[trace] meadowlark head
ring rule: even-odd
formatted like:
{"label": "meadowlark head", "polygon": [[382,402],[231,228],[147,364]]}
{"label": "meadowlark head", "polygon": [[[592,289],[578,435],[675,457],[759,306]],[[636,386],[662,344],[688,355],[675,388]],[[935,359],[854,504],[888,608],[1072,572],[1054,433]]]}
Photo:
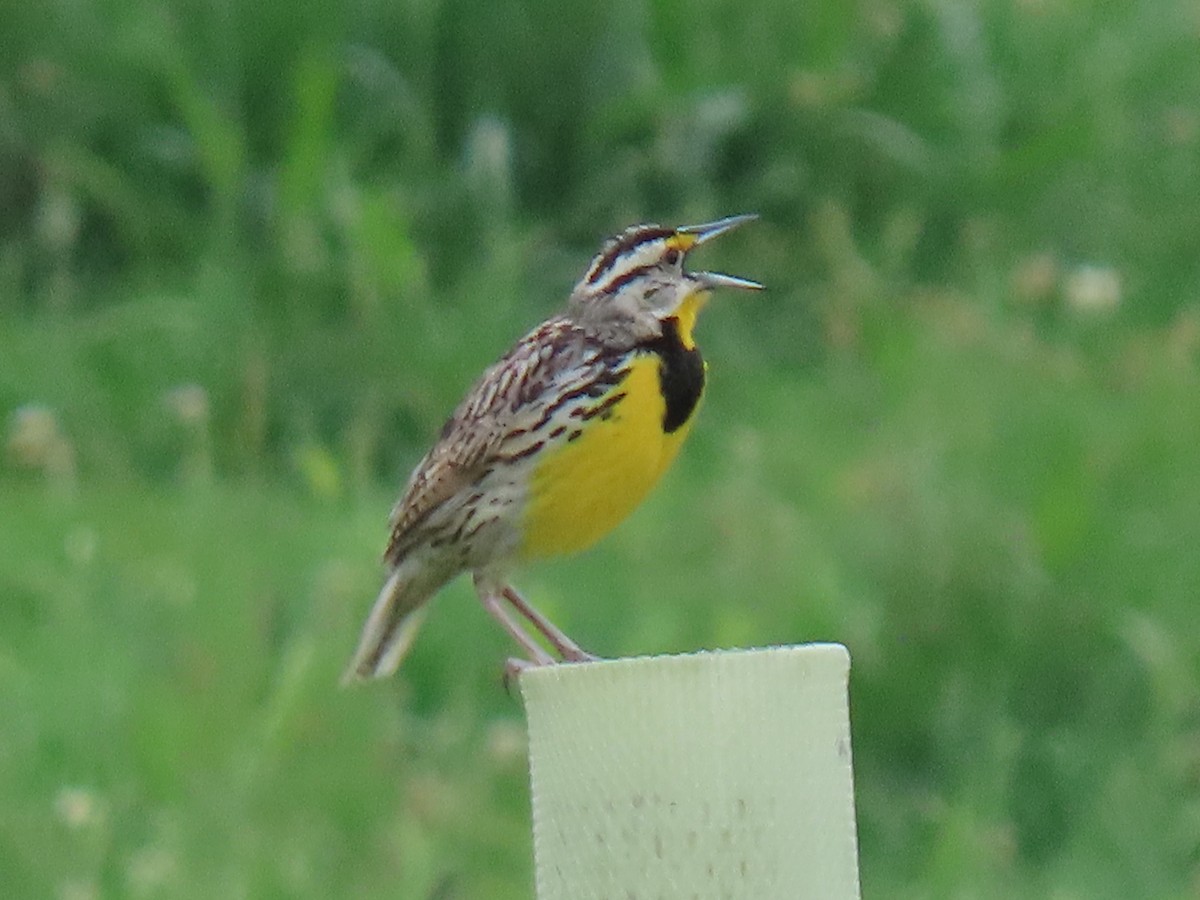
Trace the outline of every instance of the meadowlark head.
{"label": "meadowlark head", "polygon": [[669,228],[653,225],[636,225],[607,240],[570,296],[569,310],[574,320],[611,338],[625,337],[634,341],[661,335],[663,320],[676,319],[681,323],[688,342],[696,316],[712,291],[722,287],[757,290],[763,286],[750,280],[713,272],[684,270],[685,259],[691,250],[754,219],[756,215],[739,215],[700,225]]}

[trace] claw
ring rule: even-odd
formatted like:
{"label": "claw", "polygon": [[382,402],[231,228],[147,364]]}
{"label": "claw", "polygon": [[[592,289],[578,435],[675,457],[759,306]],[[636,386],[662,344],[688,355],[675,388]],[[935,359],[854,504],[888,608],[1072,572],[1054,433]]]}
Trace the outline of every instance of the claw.
{"label": "claw", "polygon": [[573,652],[564,656],[562,661],[565,663],[588,663],[601,661],[603,658],[579,649],[577,652]]}
{"label": "claw", "polygon": [[528,669],[535,668],[537,664],[524,659],[514,657],[510,657],[505,661],[503,676],[503,682],[505,690],[512,697],[512,688],[515,683],[519,682],[520,675]]}

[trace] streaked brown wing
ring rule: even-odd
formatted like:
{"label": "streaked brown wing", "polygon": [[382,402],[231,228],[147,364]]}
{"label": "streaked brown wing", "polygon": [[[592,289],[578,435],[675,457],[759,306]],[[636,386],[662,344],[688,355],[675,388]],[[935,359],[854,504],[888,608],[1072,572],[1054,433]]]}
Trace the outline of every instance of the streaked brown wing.
{"label": "streaked brown wing", "polygon": [[390,539],[383,558],[393,565],[423,539],[421,526],[435,510],[475,483],[503,452],[507,437],[524,433],[537,419],[546,396],[559,375],[596,353],[590,341],[578,328],[565,319],[559,318],[548,321],[527,335],[497,363],[487,370],[466,396],[442,429],[441,436],[415,469],[402,496],[391,514]]}
{"label": "streaked brown wing", "polygon": [[386,560],[395,565],[411,543],[415,530],[435,510],[479,477],[485,467],[481,463],[493,450],[496,443],[495,433],[481,427],[464,432],[459,430],[454,441],[440,440],[421,462],[411,477],[404,493],[392,512],[390,522],[390,538],[384,555]]}

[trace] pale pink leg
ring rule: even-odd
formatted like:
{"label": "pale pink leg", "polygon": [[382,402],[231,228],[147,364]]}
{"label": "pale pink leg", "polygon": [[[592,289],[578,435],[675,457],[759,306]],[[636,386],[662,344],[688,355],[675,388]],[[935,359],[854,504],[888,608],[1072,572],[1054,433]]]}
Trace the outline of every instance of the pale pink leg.
{"label": "pale pink leg", "polygon": [[481,603],[487,612],[500,623],[505,630],[524,650],[533,665],[551,665],[556,661],[525,632],[501,603],[502,595],[487,591],[481,588],[478,592]]}
{"label": "pale pink leg", "polygon": [[502,590],[503,595],[517,612],[519,613],[539,631],[560,655],[564,661],[573,662],[597,661],[598,657],[584,651],[562,631],[530,605],[512,586],[505,586]]}

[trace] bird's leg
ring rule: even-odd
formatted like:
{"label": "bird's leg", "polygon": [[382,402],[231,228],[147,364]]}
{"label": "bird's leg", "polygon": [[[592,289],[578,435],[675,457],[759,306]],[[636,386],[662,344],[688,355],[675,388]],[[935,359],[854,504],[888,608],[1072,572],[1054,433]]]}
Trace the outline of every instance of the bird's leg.
{"label": "bird's leg", "polygon": [[583,650],[562,631],[534,608],[511,586],[505,586],[501,592],[515,610],[519,613],[541,633],[560,655],[565,662],[582,662],[595,661],[599,658]]}
{"label": "bird's leg", "polygon": [[528,662],[534,665],[549,665],[555,662],[554,658],[549,654],[530,637],[513,618],[507,609],[501,605],[502,595],[481,589],[479,593],[479,598],[485,610],[498,621],[508,634],[521,646],[528,656]]}

